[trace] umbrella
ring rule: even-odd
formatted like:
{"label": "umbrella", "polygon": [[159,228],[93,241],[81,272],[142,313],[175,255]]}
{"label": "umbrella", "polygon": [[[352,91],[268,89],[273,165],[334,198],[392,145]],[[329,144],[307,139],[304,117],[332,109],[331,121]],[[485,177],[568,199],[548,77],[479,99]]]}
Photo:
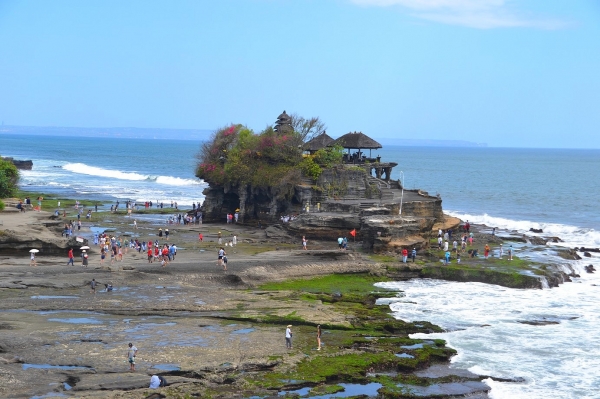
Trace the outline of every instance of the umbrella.
{"label": "umbrella", "polygon": [[83,246],[79,248],[82,250],[90,249],[90,247],[88,246]]}
{"label": "umbrella", "polygon": [[28,252],[33,253],[37,253],[40,251],[37,249],[32,249]]}

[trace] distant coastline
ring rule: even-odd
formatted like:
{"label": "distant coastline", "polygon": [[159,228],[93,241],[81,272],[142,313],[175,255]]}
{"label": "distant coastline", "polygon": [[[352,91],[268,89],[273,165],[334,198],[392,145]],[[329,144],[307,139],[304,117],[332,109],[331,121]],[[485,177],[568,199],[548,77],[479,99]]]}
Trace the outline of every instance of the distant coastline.
{"label": "distant coastline", "polygon": [[[37,135],[44,136],[60,136],[97,137],[118,138],[170,140],[174,139],[181,140],[185,140],[204,141],[209,139],[214,130],[212,129],[177,129],[155,128],[139,128],[127,127],[105,128],[62,127],[50,126],[46,127],[32,126],[22,126],[0,125],[0,137],[5,134]],[[435,147],[487,147],[487,143],[480,143],[461,140],[408,139],[397,138],[379,138],[372,136],[383,145],[394,146]]]}
{"label": "distant coastline", "polygon": [[0,128],[0,135],[11,134],[29,135],[52,136],[102,137],[113,138],[130,138],[172,140],[172,139],[201,141],[209,139],[213,131],[208,129],[174,129],[152,128],[136,128],[128,127],[106,128],[59,127],[51,126],[47,127],[27,126],[18,126],[2,125]]}

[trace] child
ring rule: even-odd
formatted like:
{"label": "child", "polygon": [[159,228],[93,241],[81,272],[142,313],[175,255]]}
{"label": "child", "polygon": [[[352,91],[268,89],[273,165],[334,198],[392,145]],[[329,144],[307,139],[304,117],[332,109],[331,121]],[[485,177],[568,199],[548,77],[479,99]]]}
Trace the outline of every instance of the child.
{"label": "child", "polygon": [[227,264],[228,260],[226,256],[223,256],[222,260],[223,264],[223,270],[226,271],[227,269]]}

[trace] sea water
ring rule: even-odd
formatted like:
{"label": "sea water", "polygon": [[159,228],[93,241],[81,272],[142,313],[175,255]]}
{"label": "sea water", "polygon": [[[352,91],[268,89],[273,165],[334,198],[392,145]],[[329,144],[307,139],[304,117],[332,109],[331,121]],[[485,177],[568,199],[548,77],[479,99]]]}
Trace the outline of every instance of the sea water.
{"label": "sea water", "polygon": [[32,171],[21,171],[20,186],[26,190],[60,195],[76,199],[90,199],[112,201],[123,200],[163,202],[168,207],[172,200],[181,205],[190,207],[194,203],[203,202],[202,190],[208,186],[194,175],[197,162],[196,155],[200,148],[200,142],[188,140],[140,138],[136,139],[108,137],[78,137],[56,136],[10,135],[0,135],[0,154],[22,160],[33,160],[33,167]]}
{"label": "sea water", "polygon": [[[600,150],[402,147],[388,146],[371,152],[373,156],[380,155],[383,162],[397,162],[391,178],[401,180],[408,189],[419,188],[433,195],[440,194],[445,212],[476,223],[524,234],[531,228],[544,229],[542,236],[558,236],[563,243],[549,245],[535,255],[527,245],[515,245],[517,255],[574,269],[582,277],[556,288],[540,290],[518,290],[476,283],[455,283],[430,280],[419,280],[382,284],[406,292],[407,299],[389,302],[395,317],[405,320],[428,320],[445,328],[449,332],[419,337],[446,339],[458,352],[452,364],[490,377],[524,379],[520,383],[486,380],[492,388],[490,396],[495,399],[524,398],[600,398],[600,368],[595,333],[600,330],[600,318],[596,316],[600,303],[600,282],[595,274],[586,274],[583,267],[591,263],[600,270],[600,259],[597,254],[579,261],[567,261],[555,255],[554,246],[600,247],[600,213],[597,208],[600,189]],[[201,202],[205,183],[193,176],[200,142],[178,140],[129,139],[2,135],[0,139],[0,155],[22,159],[33,159],[33,171],[22,171],[21,185],[26,189],[53,193],[78,198],[178,202],[181,206]],[[523,323],[544,320],[557,324],[535,325]]]}

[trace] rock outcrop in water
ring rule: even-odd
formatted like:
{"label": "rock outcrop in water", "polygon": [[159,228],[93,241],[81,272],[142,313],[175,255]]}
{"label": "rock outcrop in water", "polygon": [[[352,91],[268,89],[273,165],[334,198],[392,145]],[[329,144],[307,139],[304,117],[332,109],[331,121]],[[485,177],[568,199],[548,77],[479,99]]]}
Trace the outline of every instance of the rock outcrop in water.
{"label": "rock outcrop in water", "polygon": [[335,240],[339,237],[346,237],[352,241],[351,230],[356,232],[356,241],[362,242],[363,248],[377,252],[393,251],[398,252],[405,247],[426,247],[434,224],[444,221],[441,198],[431,196],[419,190],[403,190],[400,181],[385,181],[370,175],[368,170],[378,165],[340,165],[327,170],[314,182],[307,179],[294,187],[294,195],[289,199],[279,198],[268,190],[232,185],[226,187],[211,186],[204,191],[206,198],[202,208],[204,220],[212,222],[224,222],[228,213],[233,213],[240,208],[240,219],[246,224],[267,225],[280,223],[282,214],[291,216],[290,221],[281,225],[292,236]]}
{"label": "rock outcrop in water", "polygon": [[2,157],[3,160],[13,163],[17,169],[22,170],[32,170],[33,164],[32,160],[16,160],[11,157]]}

